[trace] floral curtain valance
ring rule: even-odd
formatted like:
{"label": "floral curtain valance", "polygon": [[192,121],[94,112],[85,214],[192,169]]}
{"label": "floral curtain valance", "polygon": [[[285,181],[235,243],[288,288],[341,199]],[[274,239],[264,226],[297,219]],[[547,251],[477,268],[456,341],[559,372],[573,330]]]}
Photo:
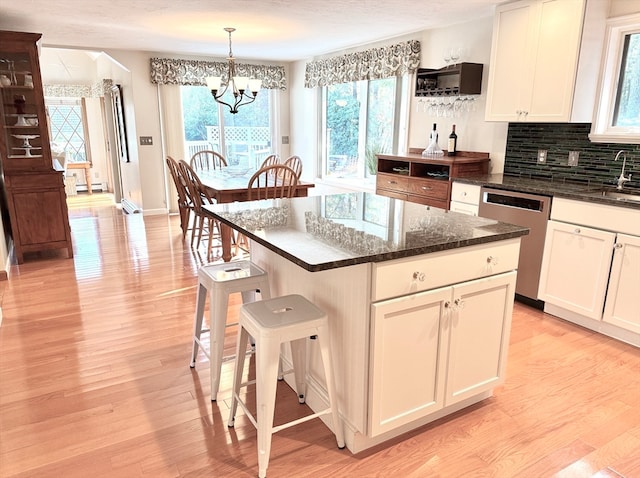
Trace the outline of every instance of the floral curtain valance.
{"label": "floral curtain valance", "polygon": [[310,62],[306,64],[305,81],[305,87],[310,88],[362,80],[370,80],[404,75],[414,72],[420,64],[420,43],[417,39],[400,43],[362,51]]}
{"label": "floral curtain valance", "polygon": [[[209,61],[151,58],[151,82],[157,84],[199,85],[206,86],[206,77],[213,76],[221,76],[224,85],[227,81],[228,63],[220,61],[215,62]],[[269,89],[286,89],[286,83],[285,70],[283,66],[245,64],[236,62],[236,71],[239,76],[245,76],[262,80],[262,88]]]}
{"label": "floral curtain valance", "polygon": [[43,85],[44,95],[45,97],[68,98],[87,98],[104,96],[105,92],[108,88],[104,89],[107,82],[111,82],[111,80],[103,80],[92,85],[78,85],[56,84],[47,84]]}

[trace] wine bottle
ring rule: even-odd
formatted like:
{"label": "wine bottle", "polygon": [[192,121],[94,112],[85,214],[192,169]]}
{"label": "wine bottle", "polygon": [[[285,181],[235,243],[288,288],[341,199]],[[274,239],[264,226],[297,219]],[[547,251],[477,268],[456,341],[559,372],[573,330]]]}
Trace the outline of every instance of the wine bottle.
{"label": "wine bottle", "polygon": [[456,126],[452,124],[452,131],[448,139],[448,150],[447,155],[450,156],[455,156],[457,152],[457,135],[455,131]]}

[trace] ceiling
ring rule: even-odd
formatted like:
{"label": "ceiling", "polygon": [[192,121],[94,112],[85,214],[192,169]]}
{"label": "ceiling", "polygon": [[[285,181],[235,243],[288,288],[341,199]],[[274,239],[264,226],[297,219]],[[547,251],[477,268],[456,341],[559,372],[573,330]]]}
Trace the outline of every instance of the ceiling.
{"label": "ceiling", "polygon": [[13,0],[1,0],[0,5],[0,29],[43,33],[42,45],[48,47],[66,47],[93,50],[117,49],[225,57],[228,53],[228,35],[222,28],[234,27],[238,30],[233,33],[233,53],[236,58],[251,60],[294,61],[419,31],[465,22],[492,15],[495,5],[504,0],[297,0],[91,0]]}

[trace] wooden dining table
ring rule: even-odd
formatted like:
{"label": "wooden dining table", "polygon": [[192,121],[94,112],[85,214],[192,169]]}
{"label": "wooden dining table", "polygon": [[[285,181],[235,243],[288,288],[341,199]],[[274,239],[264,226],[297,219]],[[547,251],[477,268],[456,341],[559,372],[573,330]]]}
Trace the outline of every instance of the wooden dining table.
{"label": "wooden dining table", "polygon": [[[249,196],[248,183],[255,170],[240,171],[236,171],[231,168],[222,168],[217,170],[203,171],[196,171],[202,184],[210,196],[215,199],[218,204],[249,201]],[[232,258],[231,247],[232,229],[222,223],[220,228],[222,249],[222,258],[225,262],[229,262]],[[300,181],[296,187],[294,197],[307,197],[309,189],[315,187],[314,183]]]}

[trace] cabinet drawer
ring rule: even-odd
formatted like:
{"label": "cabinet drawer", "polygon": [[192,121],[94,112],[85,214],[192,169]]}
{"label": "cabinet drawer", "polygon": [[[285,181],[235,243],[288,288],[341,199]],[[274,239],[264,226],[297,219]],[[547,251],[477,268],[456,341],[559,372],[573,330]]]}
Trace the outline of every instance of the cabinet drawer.
{"label": "cabinet drawer", "polygon": [[378,173],[376,183],[377,188],[382,189],[404,193],[408,192],[409,177],[391,174]]}
{"label": "cabinet drawer", "polygon": [[434,180],[418,178],[410,178],[408,193],[442,200],[448,202],[449,198],[449,182],[442,180]]}
{"label": "cabinet drawer", "polygon": [[469,204],[452,200],[450,204],[450,211],[469,215],[474,216],[478,216],[479,209],[478,205]]}
{"label": "cabinet drawer", "polygon": [[373,264],[372,301],[395,297],[448,285],[469,280],[488,276],[517,269],[520,245],[520,238],[486,244],[483,244],[427,254],[420,256]]}
{"label": "cabinet drawer", "polygon": [[451,201],[455,201],[459,202],[478,206],[480,202],[481,188],[479,185],[474,185],[457,182],[453,182],[451,192]]}
{"label": "cabinet drawer", "polygon": [[448,201],[444,199],[431,198],[427,196],[408,194],[406,199],[411,202],[417,203],[442,209],[448,209],[449,205]]}

